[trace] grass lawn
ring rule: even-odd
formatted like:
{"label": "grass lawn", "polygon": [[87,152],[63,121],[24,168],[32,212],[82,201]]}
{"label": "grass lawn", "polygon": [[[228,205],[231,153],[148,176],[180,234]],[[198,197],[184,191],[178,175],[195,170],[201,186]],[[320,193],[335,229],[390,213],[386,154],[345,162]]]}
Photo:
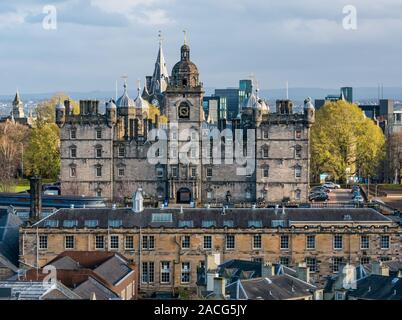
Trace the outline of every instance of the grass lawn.
{"label": "grass lawn", "polygon": [[402,185],[400,184],[381,184],[377,186],[379,187],[379,188],[387,190],[402,190]]}
{"label": "grass lawn", "polygon": [[[30,189],[30,184],[28,179],[20,179],[17,181],[17,185],[14,188],[13,192],[17,192],[15,193],[26,191]],[[55,181],[53,181],[49,179],[44,179],[42,183],[43,184],[53,183]]]}

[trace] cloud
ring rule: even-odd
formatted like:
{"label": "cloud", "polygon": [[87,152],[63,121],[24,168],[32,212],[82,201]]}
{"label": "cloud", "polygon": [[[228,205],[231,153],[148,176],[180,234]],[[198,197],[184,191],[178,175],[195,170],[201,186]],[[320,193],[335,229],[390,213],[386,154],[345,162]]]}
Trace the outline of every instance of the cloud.
{"label": "cloud", "polygon": [[164,10],[159,9],[155,10],[145,10],[141,12],[141,13],[136,19],[138,22],[145,25],[156,26],[166,25],[174,23],[173,19],[169,18],[167,12]]}

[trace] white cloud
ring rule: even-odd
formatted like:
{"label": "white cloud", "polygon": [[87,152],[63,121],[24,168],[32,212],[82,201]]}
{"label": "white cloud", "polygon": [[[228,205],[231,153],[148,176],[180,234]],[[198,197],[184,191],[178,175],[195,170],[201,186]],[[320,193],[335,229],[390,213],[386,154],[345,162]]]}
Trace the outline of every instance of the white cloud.
{"label": "white cloud", "polygon": [[143,10],[141,15],[137,16],[136,20],[140,23],[145,25],[156,26],[166,25],[174,23],[174,20],[169,17],[166,11],[161,9],[156,9],[158,10]]}

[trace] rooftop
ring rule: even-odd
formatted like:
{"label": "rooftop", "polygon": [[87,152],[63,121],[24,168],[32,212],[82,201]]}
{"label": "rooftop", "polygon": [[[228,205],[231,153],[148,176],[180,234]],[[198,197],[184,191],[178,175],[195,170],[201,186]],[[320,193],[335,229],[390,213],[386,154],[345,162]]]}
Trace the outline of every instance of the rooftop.
{"label": "rooftop", "polygon": [[[345,225],[358,223],[369,225],[393,225],[393,221],[371,208],[288,208],[284,211],[266,208],[226,208],[225,210],[212,208],[182,209],[175,209],[171,208],[159,209],[148,208],[140,213],[135,213],[129,208],[120,209],[100,208],[86,209],[61,209],[35,224],[34,227],[65,228],[68,224],[73,228],[89,228],[88,220],[97,221],[93,228],[147,228],[157,228],[161,227],[170,228],[206,228],[210,227],[221,228],[227,227],[234,228],[258,228],[287,227],[295,225],[313,224],[338,224]],[[65,222],[65,221],[74,221],[73,225]],[[120,221],[116,225],[115,221]]]}

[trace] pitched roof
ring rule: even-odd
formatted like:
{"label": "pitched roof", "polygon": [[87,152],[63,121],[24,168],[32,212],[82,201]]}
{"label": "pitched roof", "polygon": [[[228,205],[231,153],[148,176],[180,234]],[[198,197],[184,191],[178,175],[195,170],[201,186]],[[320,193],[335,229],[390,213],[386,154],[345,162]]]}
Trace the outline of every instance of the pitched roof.
{"label": "pitched roof", "polygon": [[97,300],[102,300],[117,299],[118,295],[95,279],[91,277],[88,277],[88,279],[82,283],[72,291],[84,299],[92,299],[94,293]]}
{"label": "pitched roof", "polygon": [[301,280],[287,274],[278,275],[264,278],[260,278],[243,280],[239,280],[227,286],[226,291],[232,299],[264,300],[283,300],[300,299],[307,296],[311,296],[316,289],[316,287]]}
{"label": "pitched roof", "polygon": [[357,281],[357,288],[349,293],[349,296],[354,297],[359,299],[376,300],[402,300],[402,279],[396,277],[376,275],[371,275]]}
{"label": "pitched roof", "polygon": [[123,260],[120,256],[114,255],[94,270],[94,272],[111,284],[116,285],[119,281],[134,271],[127,265],[127,261]]}
{"label": "pitched roof", "polygon": [[[4,298],[22,300],[33,300],[56,299],[80,299],[80,297],[59,282],[52,284],[46,282],[40,281],[30,282],[14,281],[0,282],[0,288],[6,288],[11,289],[10,296]],[[58,291],[58,294],[52,294],[53,291]]]}
{"label": "pitched roof", "polygon": [[[354,224],[359,223],[371,225],[380,224],[390,224],[394,223],[388,218],[371,208],[287,208],[284,215],[280,210],[275,214],[275,209],[267,208],[226,208],[224,214],[221,208],[199,208],[183,209],[182,214],[179,208],[173,208],[157,209],[147,208],[140,213],[135,213],[129,208],[116,209],[106,208],[89,208],[85,209],[61,209],[50,216],[34,225],[34,226],[45,227],[45,221],[50,220],[55,220],[59,221],[58,226],[62,228],[64,220],[77,220],[77,228],[85,228],[85,220],[98,220],[98,228],[109,228],[108,220],[122,220],[121,228],[147,227],[156,228],[162,227],[169,228],[178,228],[180,221],[187,221],[192,220],[194,228],[203,228],[203,221],[213,221],[215,228],[224,228],[228,220],[232,221],[235,228],[249,228],[251,222],[258,221],[262,227],[271,228],[273,221],[283,221],[285,227],[305,223],[314,224],[333,223],[342,225]],[[161,214],[171,215],[171,219],[160,222],[153,221],[154,214],[160,215]]]}
{"label": "pitched roof", "polygon": [[18,266],[19,244],[19,227],[22,223],[21,219],[18,218],[15,214],[11,213],[4,209],[0,209],[0,254],[5,258],[9,260],[13,265]]}

